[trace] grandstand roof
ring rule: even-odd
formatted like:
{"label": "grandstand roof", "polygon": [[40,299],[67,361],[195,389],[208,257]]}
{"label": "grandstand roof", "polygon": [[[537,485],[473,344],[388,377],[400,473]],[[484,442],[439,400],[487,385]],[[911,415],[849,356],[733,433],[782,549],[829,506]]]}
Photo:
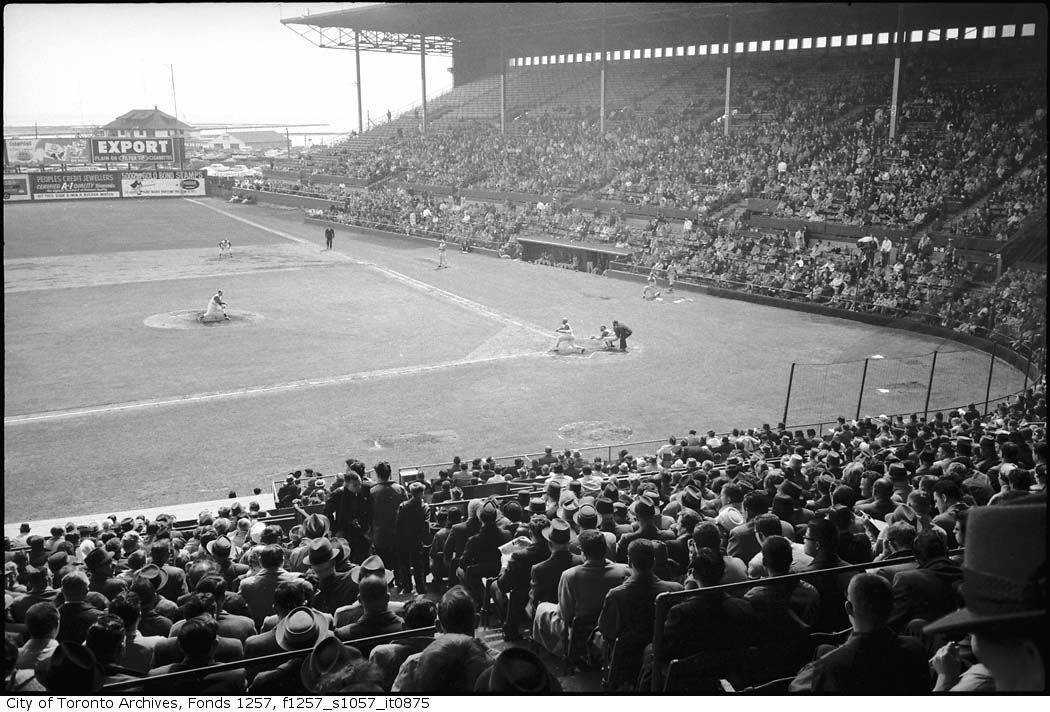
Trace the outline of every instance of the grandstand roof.
{"label": "grandstand roof", "polygon": [[390,51],[418,51],[418,35],[428,37],[428,51],[442,52],[454,40],[482,37],[495,38],[503,31],[510,51],[533,52],[593,46],[600,41],[600,26],[604,15],[607,45],[622,48],[714,42],[726,39],[729,14],[733,14],[733,41],[831,35],[861,30],[865,32],[896,30],[899,4],[904,8],[905,24],[914,27],[955,27],[1032,22],[1046,25],[1046,6],[1039,3],[657,3],[385,3],[281,20],[283,24],[362,31],[368,37],[362,48]]}

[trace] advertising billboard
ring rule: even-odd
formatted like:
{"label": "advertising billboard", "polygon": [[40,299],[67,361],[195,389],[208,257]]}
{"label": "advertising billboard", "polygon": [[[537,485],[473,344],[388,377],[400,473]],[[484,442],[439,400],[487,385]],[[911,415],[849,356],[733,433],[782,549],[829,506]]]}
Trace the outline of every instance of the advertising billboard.
{"label": "advertising billboard", "polygon": [[6,164],[24,166],[37,165],[84,164],[92,162],[87,138],[44,138],[12,138],[4,139]]}
{"label": "advertising billboard", "polygon": [[24,174],[4,174],[4,202],[30,200],[31,196],[29,190],[28,176]]}
{"label": "advertising billboard", "polygon": [[91,152],[92,163],[175,163],[183,153],[182,146],[176,146],[185,140],[180,138],[93,138],[89,140]]}
{"label": "advertising billboard", "polygon": [[153,171],[143,171],[121,172],[120,176],[123,198],[143,197],[186,196],[205,196],[205,171],[155,170]]}
{"label": "advertising billboard", "polygon": [[115,172],[59,172],[55,173],[28,173],[33,200],[75,199],[94,198],[112,198],[121,196],[120,174]]}

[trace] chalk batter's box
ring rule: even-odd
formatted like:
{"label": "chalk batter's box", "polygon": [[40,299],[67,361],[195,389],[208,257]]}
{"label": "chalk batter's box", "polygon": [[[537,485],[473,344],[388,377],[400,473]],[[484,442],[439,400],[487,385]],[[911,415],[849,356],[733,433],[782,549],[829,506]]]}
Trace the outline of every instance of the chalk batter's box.
{"label": "chalk batter's box", "polygon": [[120,198],[121,194],[120,174],[116,172],[58,172],[54,173],[28,173],[32,200],[90,199],[95,198]]}
{"label": "chalk batter's box", "polygon": [[120,177],[123,198],[148,197],[205,196],[205,173],[200,171],[154,170],[149,171],[121,172]]}

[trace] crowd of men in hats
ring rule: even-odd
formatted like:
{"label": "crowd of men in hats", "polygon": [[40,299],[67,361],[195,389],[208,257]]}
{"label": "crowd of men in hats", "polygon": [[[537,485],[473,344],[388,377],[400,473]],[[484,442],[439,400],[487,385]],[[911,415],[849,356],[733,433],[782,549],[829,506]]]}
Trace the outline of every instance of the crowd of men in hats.
{"label": "crowd of men in hats", "polygon": [[[316,694],[343,692],[559,691],[552,661],[605,667],[608,689],[640,689],[672,659],[848,630],[844,643],[822,647],[811,660],[778,660],[795,691],[849,693],[1042,690],[1046,655],[1045,468],[1045,385],[983,414],[973,407],[931,417],[842,419],[825,433],[770,428],[671,438],[652,455],[586,462],[573,450],[499,467],[492,459],[456,463],[433,481],[393,482],[388,462],[371,469],[353,458],[331,489],[306,478],[320,512],[306,513],[304,491],[293,476],[282,496],[300,510],[299,523],[286,532],[256,507],[227,506],[182,530],[164,515],[57,527],[45,538],[24,527],[15,542],[5,541],[5,688],[10,692],[88,693],[118,682],[122,693],[179,691],[147,678],[288,651],[304,651],[305,657],[201,674],[199,693]],[[467,484],[504,481],[531,483],[511,496],[459,501]],[[508,647],[499,654],[475,635],[481,611],[498,616]],[[754,580],[753,587],[684,595],[657,621],[656,596]],[[375,635],[425,630],[382,645],[354,644]],[[839,567],[870,562],[881,564],[858,574]]]}

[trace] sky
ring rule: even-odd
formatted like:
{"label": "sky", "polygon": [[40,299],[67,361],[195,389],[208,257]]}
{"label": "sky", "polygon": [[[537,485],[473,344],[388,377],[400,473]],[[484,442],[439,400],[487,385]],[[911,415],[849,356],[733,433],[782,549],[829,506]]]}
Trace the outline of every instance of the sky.
{"label": "sky", "polygon": [[[283,18],[346,9],[373,3],[176,3],[170,4],[10,4],[4,6],[4,54],[3,125],[107,123],[130,110],[154,107],[174,115],[177,100],[178,117],[188,123],[218,123],[327,124],[315,131],[347,131],[358,128],[353,50],[321,49],[279,22]],[[386,110],[405,110],[421,103],[419,56],[362,52],[362,102],[366,117],[385,118]],[[427,93],[430,98],[452,87],[451,57],[432,57],[427,59]],[[173,98],[171,65],[174,70],[175,94]]]}

